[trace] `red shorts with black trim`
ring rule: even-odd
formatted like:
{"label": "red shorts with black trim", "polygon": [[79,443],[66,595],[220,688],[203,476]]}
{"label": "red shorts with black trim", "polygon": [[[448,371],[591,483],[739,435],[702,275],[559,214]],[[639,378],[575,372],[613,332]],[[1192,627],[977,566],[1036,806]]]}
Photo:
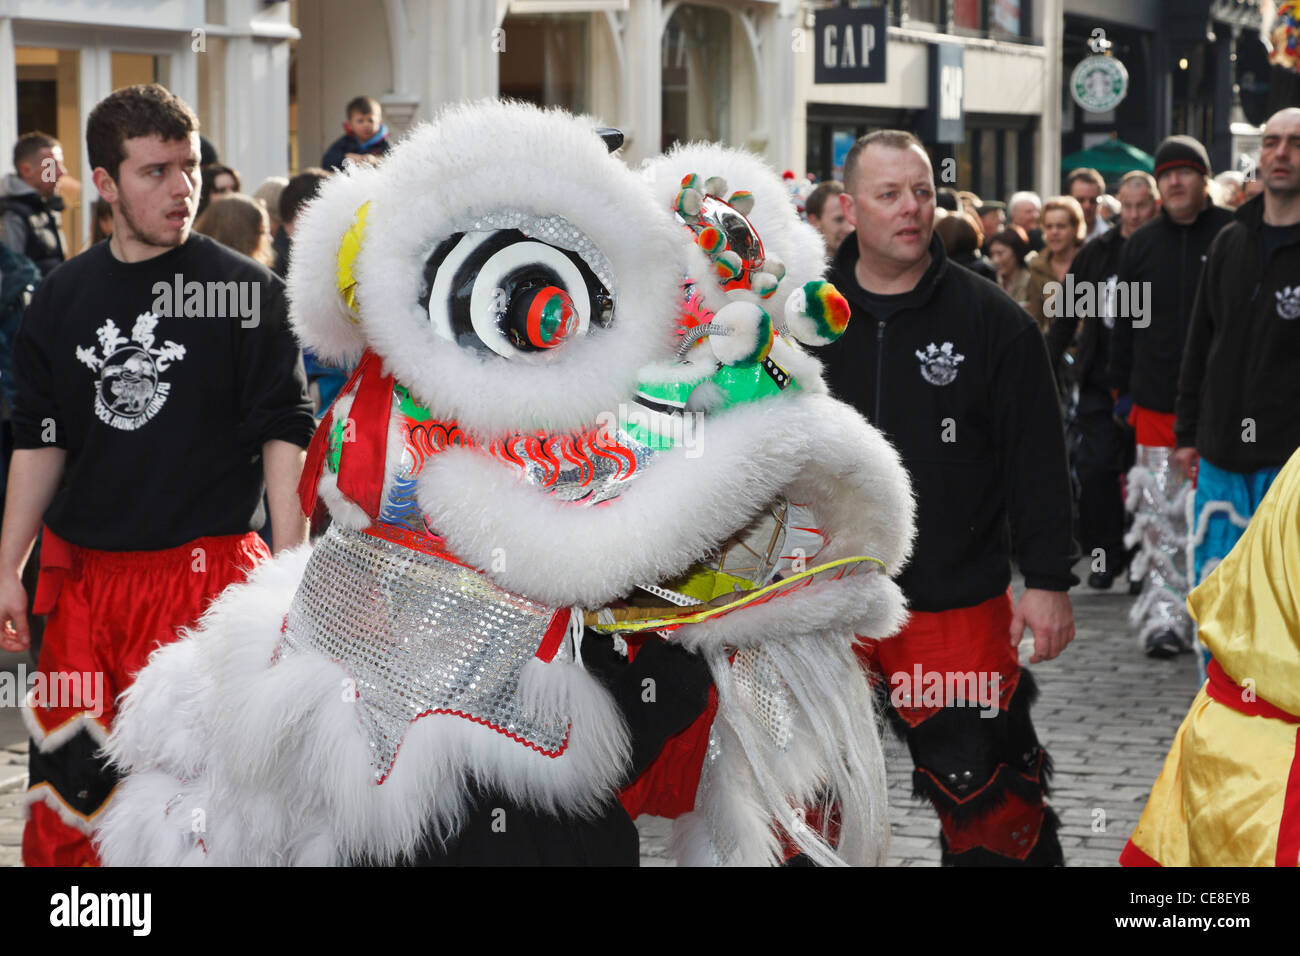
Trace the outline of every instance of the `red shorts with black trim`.
{"label": "red shorts with black trim", "polygon": [[900,634],[887,640],[861,639],[857,651],[899,734],[907,741],[914,763],[913,794],[929,799],[939,815],[944,863],[958,865],[1057,865],[1061,860],[1056,818],[1044,800],[1051,762],[1039,744],[1029,718],[1029,707],[1036,693],[1031,674],[1022,669],[1009,637],[1013,608],[1010,590],[975,606],[939,612],[913,612]]}
{"label": "red shorts with black trim", "polygon": [[97,753],[112,729],[116,701],[155,649],[178,638],[180,629],[194,625],[210,601],[230,584],[237,582],[270,553],[257,533],[201,538],[175,548],[158,551],[110,552],[81,548],[64,541],[46,527],[42,543],[41,570],[34,611],[48,615],[39,661],[24,715],[31,736],[27,822],[22,840],[25,865],[98,865],[98,859],[89,841],[95,819],[107,802],[118,779]]}

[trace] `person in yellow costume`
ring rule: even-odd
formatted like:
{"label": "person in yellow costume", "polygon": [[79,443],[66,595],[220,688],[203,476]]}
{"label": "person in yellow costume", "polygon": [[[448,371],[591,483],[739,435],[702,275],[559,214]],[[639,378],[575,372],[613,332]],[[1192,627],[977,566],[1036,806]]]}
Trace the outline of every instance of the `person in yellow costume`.
{"label": "person in yellow costume", "polygon": [[1300,866],[1300,451],[1292,454],[1234,549],[1188,599],[1188,606],[1213,657],[1207,679],[1178,732],[1138,824],[1119,860],[1125,866]]}

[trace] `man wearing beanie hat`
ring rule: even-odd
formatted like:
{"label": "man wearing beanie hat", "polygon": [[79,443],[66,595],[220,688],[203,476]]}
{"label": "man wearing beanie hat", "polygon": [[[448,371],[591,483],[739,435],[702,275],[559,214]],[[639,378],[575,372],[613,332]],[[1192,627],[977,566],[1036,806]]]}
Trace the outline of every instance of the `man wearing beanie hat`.
{"label": "man wearing beanie hat", "polygon": [[[1195,482],[1194,583],[1199,583],[1231,550],[1280,470],[1300,444],[1300,319],[1300,109],[1289,107],[1274,114],[1264,126],[1258,171],[1265,192],[1244,203],[1210,248],[1193,314],[1178,387],[1175,457],[1185,476]],[[1209,652],[1197,644],[1205,665]]]}
{"label": "man wearing beanie hat", "polygon": [[1128,478],[1128,504],[1136,518],[1125,544],[1142,543],[1131,569],[1133,580],[1143,579],[1142,592],[1130,615],[1147,656],[1169,659],[1190,648],[1193,628],[1184,603],[1192,582],[1186,558],[1185,499],[1192,487],[1174,463],[1174,414],[1179,372],[1198,284],[1207,252],[1218,231],[1232,221],[1232,212],[1213,205],[1209,198],[1210,166],[1205,148],[1192,137],[1180,135],[1164,139],[1155,155],[1155,174],[1161,201],[1160,214],[1132,234],[1121,254],[1117,279],[1127,293],[1128,313],[1116,315],[1109,364],[1109,379],[1116,398],[1116,417],[1127,418],[1136,428],[1136,463]]}

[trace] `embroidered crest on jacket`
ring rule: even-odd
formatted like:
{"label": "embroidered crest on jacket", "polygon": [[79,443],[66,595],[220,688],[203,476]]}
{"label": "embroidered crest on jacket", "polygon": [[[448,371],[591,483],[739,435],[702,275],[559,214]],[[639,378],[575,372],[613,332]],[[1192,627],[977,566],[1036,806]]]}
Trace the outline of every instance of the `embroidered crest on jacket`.
{"label": "embroidered crest on jacket", "polygon": [[1275,293],[1277,304],[1277,313],[1282,319],[1293,320],[1300,317],[1300,286],[1292,286],[1283,288]]}
{"label": "embroidered crest on jacket", "polygon": [[916,349],[915,354],[921,362],[921,373],[923,378],[932,385],[943,386],[951,384],[956,378],[959,364],[966,358],[953,350],[953,343],[945,342],[938,348],[934,343],[930,343],[924,352]]}

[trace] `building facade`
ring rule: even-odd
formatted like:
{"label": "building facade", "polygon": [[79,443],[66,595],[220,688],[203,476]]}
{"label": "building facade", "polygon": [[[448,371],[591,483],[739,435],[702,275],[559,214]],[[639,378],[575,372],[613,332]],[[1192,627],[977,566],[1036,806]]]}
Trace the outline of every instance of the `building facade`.
{"label": "building facade", "polygon": [[372,95],[382,103],[391,132],[398,134],[447,103],[501,95],[569,109],[626,132],[624,154],[632,163],[656,154],[676,140],[713,139],[760,152],[781,169],[795,162],[793,118],[796,111],[792,37],[801,10],[798,0],[389,0],[369,3],[321,0],[293,4],[293,21],[301,33],[294,66],[299,164],[309,165],[341,131],[344,106],[354,95]]}
{"label": "building facade", "polygon": [[1189,134],[1206,145],[1214,172],[1239,167],[1258,145],[1258,129],[1272,109],[1295,100],[1284,71],[1271,69],[1260,33],[1261,13],[1259,0],[1065,0],[1063,59],[1064,75],[1068,78],[1075,65],[1091,53],[1087,42],[1099,29],[1112,44],[1111,53],[1124,63],[1129,75],[1129,96],[1109,113],[1085,113],[1063,93],[1062,141],[1065,154],[1113,137],[1152,153],[1163,138],[1172,134]]}
{"label": "building facade", "polygon": [[[1020,188],[1054,193],[1060,154],[1061,70],[1062,0],[888,0],[847,6],[886,8],[885,81],[865,83],[815,83],[816,59],[828,55],[824,38],[815,38],[796,59],[799,114],[796,118],[797,153],[804,157],[801,165],[820,178],[840,177],[845,153],[854,138],[877,128],[903,128],[919,133],[930,151],[940,185],[972,191],[985,198],[1004,198]],[[941,52],[960,71],[957,133],[935,136],[933,112],[954,89],[941,90],[933,62]],[[803,28],[815,32],[817,11],[833,7],[832,3],[804,3]]]}

